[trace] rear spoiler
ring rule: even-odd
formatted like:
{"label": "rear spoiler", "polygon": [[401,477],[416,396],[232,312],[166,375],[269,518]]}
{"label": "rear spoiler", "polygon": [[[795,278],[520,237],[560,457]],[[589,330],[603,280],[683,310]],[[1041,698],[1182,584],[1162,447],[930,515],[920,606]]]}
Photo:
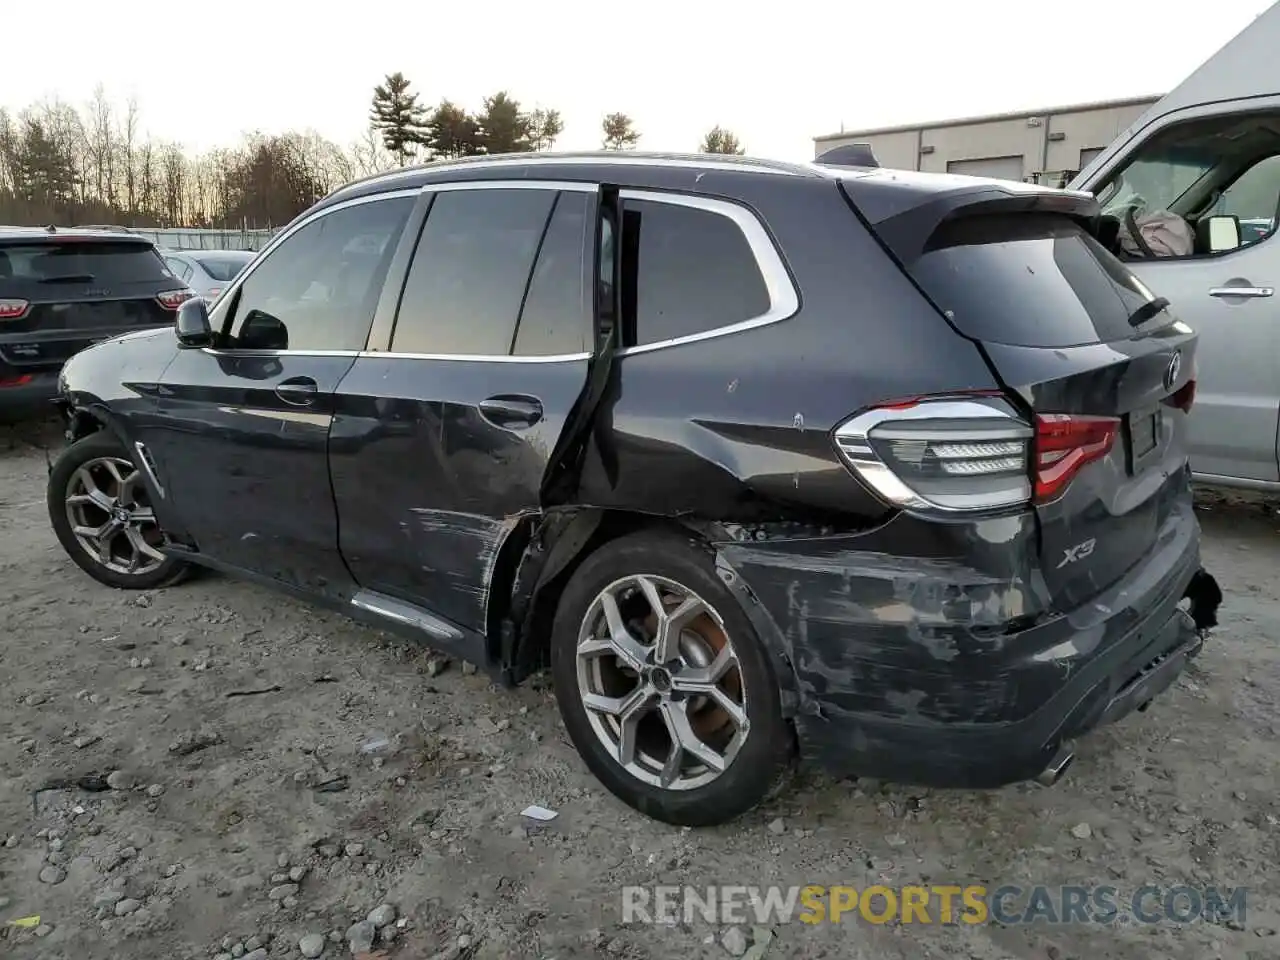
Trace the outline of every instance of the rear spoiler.
{"label": "rear spoiler", "polygon": [[894,256],[904,264],[912,262],[923,253],[929,240],[943,223],[973,216],[1016,213],[1051,213],[1071,217],[1096,236],[1102,210],[1096,198],[1088,193],[1050,188],[1008,181],[884,170],[840,179],[840,186],[850,203]]}

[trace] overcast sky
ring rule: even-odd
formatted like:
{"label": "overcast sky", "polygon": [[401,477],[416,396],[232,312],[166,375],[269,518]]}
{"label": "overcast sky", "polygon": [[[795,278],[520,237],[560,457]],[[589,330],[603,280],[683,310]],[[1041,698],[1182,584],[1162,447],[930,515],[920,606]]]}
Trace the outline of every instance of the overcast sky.
{"label": "overcast sky", "polygon": [[194,150],[235,143],[243,132],[312,128],[345,146],[366,127],[371,89],[387,72],[402,70],[427,103],[447,97],[472,109],[487,95],[505,88],[526,106],[557,107],[567,123],[559,148],[597,149],[601,117],[612,110],[629,113],[642,134],[641,149],[691,151],[717,122],[736,132],[753,155],[808,160],[816,134],[860,128],[1165,92],[1270,5],[1272,0],[1218,0],[1201,8],[1159,0],[1076,0],[1066,3],[989,0],[965,4],[923,0],[872,3],[813,1],[802,4],[676,0],[420,3],[367,0],[352,4],[274,0],[218,0],[214,2],[63,0],[52,3],[4,3],[4,66],[0,68],[0,103],[13,109],[50,96],[81,105],[100,82],[114,101],[138,100],[144,129]]}

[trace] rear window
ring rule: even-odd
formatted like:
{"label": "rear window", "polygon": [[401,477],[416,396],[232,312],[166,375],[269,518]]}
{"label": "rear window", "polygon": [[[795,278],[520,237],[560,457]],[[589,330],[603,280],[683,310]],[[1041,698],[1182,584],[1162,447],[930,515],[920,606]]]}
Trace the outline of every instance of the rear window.
{"label": "rear window", "polygon": [[250,258],[214,257],[200,257],[195,259],[207,274],[216,281],[225,282],[233,280],[247,265]]}
{"label": "rear window", "polygon": [[0,283],[39,284],[69,283],[109,288],[122,283],[153,282],[171,279],[169,272],[153,247],[135,242],[101,241],[65,241],[18,244],[0,247]]}
{"label": "rear window", "polygon": [[974,216],[941,225],[909,272],[963,334],[982,341],[1019,346],[1055,348],[1133,338],[1136,332],[1129,319],[1155,297],[1138,278],[1074,221],[1062,216],[1034,214]]}

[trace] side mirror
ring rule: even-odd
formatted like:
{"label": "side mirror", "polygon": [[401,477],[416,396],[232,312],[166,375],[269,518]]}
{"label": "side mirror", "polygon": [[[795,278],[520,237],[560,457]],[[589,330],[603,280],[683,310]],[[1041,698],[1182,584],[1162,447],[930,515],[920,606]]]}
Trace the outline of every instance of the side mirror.
{"label": "side mirror", "polygon": [[236,339],[236,345],[242,349],[263,350],[288,350],[288,333],[286,325],[278,317],[260,310],[254,309],[246,315]]}
{"label": "side mirror", "polygon": [[200,348],[210,346],[212,342],[212,334],[207,305],[203,299],[194,297],[183,302],[178,308],[175,326],[176,337],[181,348]]}
{"label": "side mirror", "polygon": [[1208,219],[1207,233],[1208,241],[1208,252],[1214,253],[1238,249],[1242,245],[1241,226],[1238,217],[1231,215],[1215,215]]}

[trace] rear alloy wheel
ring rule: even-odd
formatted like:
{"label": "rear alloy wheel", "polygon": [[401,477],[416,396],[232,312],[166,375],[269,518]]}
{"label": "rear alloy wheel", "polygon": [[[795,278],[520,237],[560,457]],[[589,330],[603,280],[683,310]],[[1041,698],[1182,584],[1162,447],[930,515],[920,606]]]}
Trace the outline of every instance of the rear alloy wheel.
{"label": "rear alloy wheel", "polygon": [[781,716],[778,692],[765,650],[734,598],[717,579],[705,554],[681,536],[646,532],[609,543],[587,559],[566,588],[557,617],[552,660],[558,700],[570,736],[592,770],[615,795],[650,817],[683,825],[708,825],[730,820],[762,800],[784,770],[790,747],[789,731]]}
{"label": "rear alloy wheel", "polygon": [[161,551],[166,541],[156,519],[144,477],[113,436],[102,431],[76,442],[60,456],[49,476],[47,499],[51,522],[62,546],[79,566],[100,582],[113,587],[147,589],[175,582],[186,572],[186,565]]}
{"label": "rear alloy wheel", "polygon": [[690,790],[709,783],[730,767],[749,732],[739,661],[719,616],[701,597],[674,581],[654,576],[632,575],[613,582],[598,594],[580,627],[577,650],[578,692],[598,740],[631,776],[667,790]]}

